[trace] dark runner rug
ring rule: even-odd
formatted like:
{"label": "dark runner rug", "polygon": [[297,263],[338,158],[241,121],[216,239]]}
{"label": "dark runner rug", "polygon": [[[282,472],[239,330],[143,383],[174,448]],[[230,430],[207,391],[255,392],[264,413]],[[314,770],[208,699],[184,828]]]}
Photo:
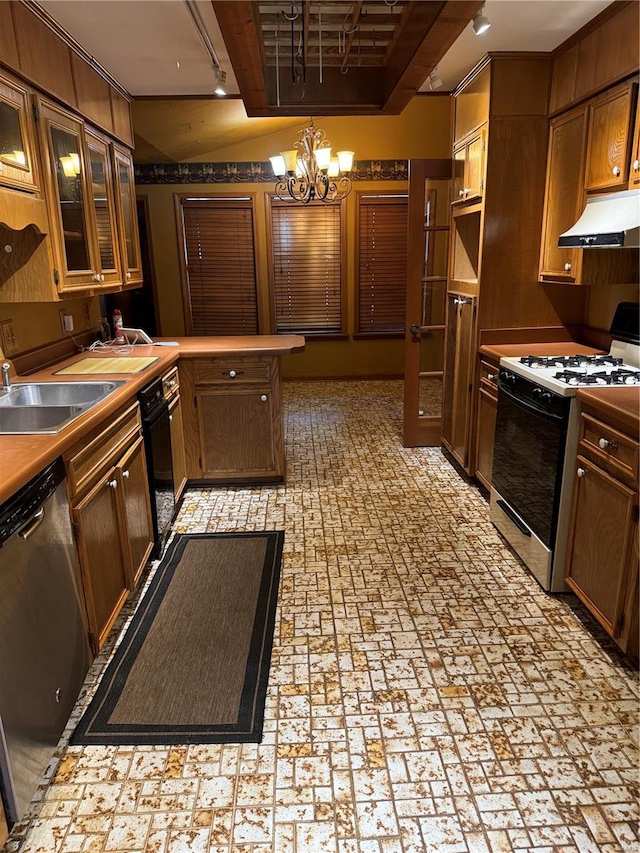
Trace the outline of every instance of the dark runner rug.
{"label": "dark runner rug", "polygon": [[168,549],[93,697],[71,738],[71,744],[146,745],[241,742],[261,742],[265,700],[274,629],[284,531],[207,534],[177,534]]}

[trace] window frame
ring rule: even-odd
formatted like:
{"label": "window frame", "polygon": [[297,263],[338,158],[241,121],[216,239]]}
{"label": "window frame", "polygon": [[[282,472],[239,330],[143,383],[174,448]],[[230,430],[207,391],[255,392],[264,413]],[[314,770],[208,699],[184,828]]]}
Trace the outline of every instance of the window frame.
{"label": "window frame", "polygon": [[187,271],[186,244],[183,214],[183,202],[187,200],[203,200],[216,202],[247,202],[247,208],[251,207],[252,221],[253,246],[256,304],[257,334],[261,334],[265,326],[260,296],[259,233],[257,226],[257,214],[256,193],[214,193],[194,191],[190,192],[174,193],[174,204],[176,223],[181,284],[181,296],[186,336],[193,336],[193,328],[189,284]]}
{"label": "window frame", "polygon": [[[347,257],[347,217],[346,198],[333,202],[329,205],[322,202],[310,202],[307,206],[299,202],[283,202],[274,193],[266,193],[265,198],[265,207],[269,288],[270,296],[270,320],[273,334],[285,335],[300,334],[309,340],[340,340],[348,339],[347,326]],[[290,330],[279,332],[277,326],[276,300],[273,235],[273,209],[293,205],[308,207],[338,207],[340,220],[339,232],[340,240],[340,332],[314,332]]]}
{"label": "window frame", "polygon": [[[409,199],[408,190],[399,192],[395,190],[356,190],[354,246],[355,265],[354,276],[354,340],[361,339],[403,339],[406,334],[406,327],[402,330],[361,330],[360,325],[360,309],[361,305],[360,292],[360,274],[362,261],[360,247],[362,222],[361,211],[361,203],[364,198],[378,199],[384,203],[391,204],[395,201],[405,200],[407,210],[407,233],[408,231]],[[406,323],[406,282],[405,284],[405,299],[402,309],[402,313]]]}

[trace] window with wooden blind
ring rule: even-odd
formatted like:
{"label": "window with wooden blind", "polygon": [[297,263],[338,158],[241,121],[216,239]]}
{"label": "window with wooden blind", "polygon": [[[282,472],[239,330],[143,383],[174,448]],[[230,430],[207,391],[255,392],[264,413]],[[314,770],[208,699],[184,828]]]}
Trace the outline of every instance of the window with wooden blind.
{"label": "window with wooden blind", "polygon": [[405,327],[405,310],[407,267],[407,240],[408,204],[406,196],[375,196],[359,195],[358,202],[357,327],[360,334],[404,333]]}
{"label": "window with wooden blind", "polygon": [[222,198],[182,198],[180,204],[184,249],[184,280],[187,333],[194,335],[245,335],[258,333],[258,314],[254,236],[254,212],[251,198],[226,199]]}
{"label": "window with wooden blind", "polygon": [[309,335],[322,335],[341,334],[343,329],[342,245],[342,212],[340,204],[289,204],[271,200],[272,273],[276,332],[281,333],[295,333]]}

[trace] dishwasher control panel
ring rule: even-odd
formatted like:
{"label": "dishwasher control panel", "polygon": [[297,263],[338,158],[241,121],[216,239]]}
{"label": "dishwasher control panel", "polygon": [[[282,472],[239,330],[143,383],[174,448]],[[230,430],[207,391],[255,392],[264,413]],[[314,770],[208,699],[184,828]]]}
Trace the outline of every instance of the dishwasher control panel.
{"label": "dishwasher control panel", "polygon": [[64,479],[65,471],[63,460],[59,458],[23,487],[13,496],[0,506],[0,547],[28,521],[49,496],[53,493],[60,482]]}

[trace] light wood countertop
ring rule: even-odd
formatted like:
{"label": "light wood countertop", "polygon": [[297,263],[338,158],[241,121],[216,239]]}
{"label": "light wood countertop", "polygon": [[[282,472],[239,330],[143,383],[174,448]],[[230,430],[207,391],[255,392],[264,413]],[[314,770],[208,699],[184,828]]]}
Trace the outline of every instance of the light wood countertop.
{"label": "light wood countertop", "polygon": [[[125,383],[99,404],[56,434],[0,435],[0,503],[6,500],[44,468],[126,404],[153,378],[164,373],[181,358],[208,357],[231,355],[285,355],[304,350],[305,338],[297,335],[285,336],[256,336],[173,338],[180,345],[175,347],[153,346],[136,346],[127,356],[155,356],[158,360],[136,374],[116,374],[54,375],[58,371],[92,355],[100,356],[100,351],[79,353],[45,369],[25,376],[12,377],[16,382],[116,380]],[[109,349],[103,355],[113,358],[116,353]]]}

